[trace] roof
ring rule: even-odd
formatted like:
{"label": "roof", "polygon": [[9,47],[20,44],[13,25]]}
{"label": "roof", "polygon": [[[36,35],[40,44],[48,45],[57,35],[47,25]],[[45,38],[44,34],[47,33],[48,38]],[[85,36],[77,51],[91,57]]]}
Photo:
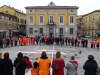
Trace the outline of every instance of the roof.
{"label": "roof", "polygon": [[17,16],[12,15],[1,12],[0,11],[0,15],[3,15],[12,17],[17,18]]}
{"label": "roof", "polygon": [[28,6],[24,8],[29,9],[69,9],[67,8],[74,9],[78,9],[80,7],[74,6]]}
{"label": "roof", "polygon": [[22,12],[19,10],[15,8],[10,6],[9,4],[9,6],[5,5],[4,5],[0,7],[1,8],[4,6],[6,6],[16,11],[17,12],[21,13],[25,15],[27,15],[23,12]]}
{"label": "roof", "polygon": [[16,12],[22,13],[22,14],[26,15],[23,11],[16,9]]}
{"label": "roof", "polygon": [[83,17],[93,13],[96,12],[100,12],[100,10],[96,10],[94,11],[93,11],[87,14],[83,15]]}
{"label": "roof", "polygon": [[81,19],[83,16],[84,15],[79,15],[78,14],[77,19]]}

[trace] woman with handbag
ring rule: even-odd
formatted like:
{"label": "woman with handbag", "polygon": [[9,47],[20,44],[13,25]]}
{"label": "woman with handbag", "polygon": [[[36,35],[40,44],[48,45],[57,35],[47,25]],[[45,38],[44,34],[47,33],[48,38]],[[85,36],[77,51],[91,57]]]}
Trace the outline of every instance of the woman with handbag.
{"label": "woman with handbag", "polygon": [[74,56],[72,56],[71,59],[67,64],[65,68],[67,69],[67,75],[78,75],[77,70],[78,66],[78,62],[76,61]]}
{"label": "woman with handbag", "polygon": [[24,62],[23,54],[20,52],[19,52],[17,57],[14,61],[15,73],[15,75],[25,75],[25,70],[27,66],[25,60]]}

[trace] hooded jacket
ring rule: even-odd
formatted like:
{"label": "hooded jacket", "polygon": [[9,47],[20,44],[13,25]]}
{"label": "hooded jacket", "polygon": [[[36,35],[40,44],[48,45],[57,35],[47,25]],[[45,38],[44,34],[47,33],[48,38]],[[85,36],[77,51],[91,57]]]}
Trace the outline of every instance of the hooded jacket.
{"label": "hooded jacket", "polygon": [[2,53],[0,51],[0,75],[2,75]]}

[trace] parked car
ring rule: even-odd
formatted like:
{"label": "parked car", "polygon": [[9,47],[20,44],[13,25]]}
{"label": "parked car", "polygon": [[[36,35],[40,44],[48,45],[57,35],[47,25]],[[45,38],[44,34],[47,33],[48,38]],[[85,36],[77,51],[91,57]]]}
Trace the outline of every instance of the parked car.
{"label": "parked car", "polygon": [[90,38],[90,36],[85,36],[85,38]]}

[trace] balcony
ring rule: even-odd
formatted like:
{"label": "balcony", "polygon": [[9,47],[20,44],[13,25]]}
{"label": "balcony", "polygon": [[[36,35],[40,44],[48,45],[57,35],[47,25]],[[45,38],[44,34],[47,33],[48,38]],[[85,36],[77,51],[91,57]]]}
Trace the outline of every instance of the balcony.
{"label": "balcony", "polygon": [[54,22],[48,22],[47,25],[52,26],[57,24],[53,21]]}

